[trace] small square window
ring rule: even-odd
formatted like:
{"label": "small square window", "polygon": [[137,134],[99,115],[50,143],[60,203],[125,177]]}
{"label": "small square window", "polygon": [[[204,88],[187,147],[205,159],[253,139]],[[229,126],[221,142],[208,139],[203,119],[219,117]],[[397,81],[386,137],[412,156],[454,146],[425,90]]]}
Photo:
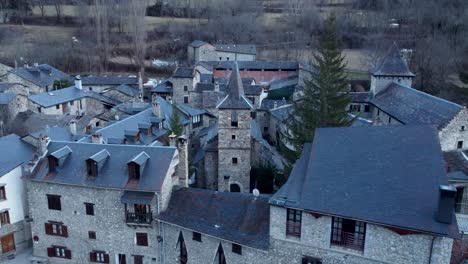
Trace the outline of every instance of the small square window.
{"label": "small square window", "polygon": [[192,238],[193,240],[201,242],[202,240],[201,233],[195,232],[192,233]]}
{"label": "small square window", "polygon": [[237,254],[242,255],[242,246],[238,244],[234,244],[233,242],[232,247],[232,252]]}
{"label": "small square window", "polygon": [[94,215],[94,204],[90,203],[85,203],[86,216],[87,215]]}
{"label": "small square window", "polygon": [[370,105],[365,105],[364,108],[364,112],[370,112]]}
{"label": "small square window", "polygon": [[463,141],[458,141],[457,145],[457,149],[462,149],[463,147]]}
{"label": "small square window", "polygon": [[4,200],[8,199],[6,197],[6,191],[5,186],[1,186],[0,189],[0,200]]}
{"label": "small square window", "polygon": [[236,140],[236,135],[232,135],[232,140]]}
{"label": "small square window", "polygon": [[264,132],[268,132],[268,127],[265,127],[263,128]]}
{"label": "small square window", "polygon": [[70,106],[73,106],[74,105],[74,101],[70,101]]}
{"label": "small square window", "polygon": [[88,235],[89,239],[91,239],[95,240],[96,238],[96,232],[94,231],[88,231]]}
{"label": "small square window", "polygon": [[148,234],[146,233],[141,233],[137,232],[136,235],[136,245],[141,246],[148,246]]}
{"label": "small square window", "polygon": [[232,164],[237,165],[238,163],[238,158],[234,157],[233,159],[232,157]]}
{"label": "small square window", "polygon": [[141,255],[135,255],[133,256],[134,260],[134,264],[143,264],[143,256]]}
{"label": "small square window", "polygon": [[61,211],[61,203],[60,196],[56,195],[47,195],[48,203],[48,209],[53,210],[57,210]]}
{"label": "small square window", "polygon": [[184,86],[184,91],[188,91],[188,86]]}
{"label": "small square window", "polygon": [[188,104],[189,100],[188,96],[184,96],[184,100],[183,98],[184,102],[184,104]]}
{"label": "small square window", "polygon": [[465,126],[461,126],[461,131],[465,131]]}
{"label": "small square window", "polygon": [[222,57],[219,57],[220,62],[222,59]]}
{"label": "small square window", "polygon": [[60,109],[60,105],[56,105],[56,109]]}

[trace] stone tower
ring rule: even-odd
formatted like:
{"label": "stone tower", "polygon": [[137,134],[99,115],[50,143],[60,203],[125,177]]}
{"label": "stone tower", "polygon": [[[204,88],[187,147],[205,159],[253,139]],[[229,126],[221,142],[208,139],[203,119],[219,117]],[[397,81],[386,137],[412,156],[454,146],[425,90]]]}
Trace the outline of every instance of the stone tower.
{"label": "stone tower", "polygon": [[382,59],[381,63],[375,68],[371,75],[371,86],[370,90],[374,96],[386,88],[393,82],[398,83],[405,86],[411,87],[412,83],[412,79],[416,76],[409,70],[407,63],[401,56],[400,51],[396,44],[394,42],[386,56]]}
{"label": "stone tower", "polygon": [[231,73],[227,89],[227,94],[220,102],[217,106],[218,113],[218,191],[231,191],[250,192],[251,151],[251,117],[250,112],[253,107],[249,100],[244,95],[244,90],[237,63],[235,62]]}

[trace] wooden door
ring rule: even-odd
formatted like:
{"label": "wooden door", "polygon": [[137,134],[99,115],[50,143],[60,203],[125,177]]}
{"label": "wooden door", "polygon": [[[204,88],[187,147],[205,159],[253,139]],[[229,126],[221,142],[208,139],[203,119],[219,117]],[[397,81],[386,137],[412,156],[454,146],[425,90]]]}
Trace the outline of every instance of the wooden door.
{"label": "wooden door", "polygon": [[2,246],[2,253],[6,253],[15,250],[14,234],[12,233],[5,236],[1,237],[0,241]]}

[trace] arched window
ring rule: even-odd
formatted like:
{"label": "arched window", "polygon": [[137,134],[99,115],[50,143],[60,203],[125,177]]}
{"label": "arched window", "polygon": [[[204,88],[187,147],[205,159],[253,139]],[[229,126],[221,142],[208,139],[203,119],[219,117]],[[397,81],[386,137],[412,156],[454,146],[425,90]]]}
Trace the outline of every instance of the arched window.
{"label": "arched window", "polygon": [[179,252],[179,261],[177,261],[181,264],[186,264],[188,261],[187,250],[182,233],[180,231],[178,241],[176,246]]}
{"label": "arched window", "polygon": [[220,243],[218,247],[218,249],[215,259],[214,264],[226,264],[226,261],[223,249],[221,243]]}
{"label": "arched window", "polygon": [[230,184],[230,192],[241,192],[241,188],[240,188],[239,184]]}

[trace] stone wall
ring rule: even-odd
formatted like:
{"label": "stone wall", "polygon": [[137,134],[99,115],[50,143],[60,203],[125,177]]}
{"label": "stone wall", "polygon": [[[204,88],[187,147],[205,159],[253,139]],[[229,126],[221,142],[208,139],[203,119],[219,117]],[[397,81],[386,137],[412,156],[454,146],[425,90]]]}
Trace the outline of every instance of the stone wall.
{"label": "stone wall", "polygon": [[[270,229],[271,245],[270,252],[278,262],[275,263],[301,263],[301,259],[303,255],[311,256],[322,259],[324,264],[333,263],[416,263],[424,264],[429,262],[431,245],[433,236],[420,234],[400,235],[384,227],[370,224],[366,225],[365,247],[363,252],[338,247],[330,244],[331,224],[331,217],[327,216],[321,216],[317,218],[309,213],[302,212],[302,225],[300,238],[292,238],[286,236],[286,209],[281,207],[273,206],[270,209]],[[437,237],[434,240],[434,244],[431,263],[449,264],[450,259],[452,239]]]}
{"label": "stone wall", "polygon": [[[178,104],[183,104],[184,102],[184,96],[189,96],[189,92],[190,90],[193,86],[193,79],[191,78],[182,78],[174,77],[172,78],[173,88],[173,102],[177,103]],[[184,86],[187,86],[187,91],[184,91]],[[189,99],[189,103],[190,105],[190,101]]]}
{"label": "stone wall", "polygon": [[26,89],[27,91],[27,95],[34,94],[36,94],[46,92],[46,89],[52,89],[52,86],[48,87],[50,86],[42,87],[37,85],[27,80],[22,78],[17,75],[10,73],[7,76],[7,82],[13,83],[17,83],[22,84],[22,85],[27,87]]}
{"label": "stone wall", "polygon": [[457,145],[459,141],[463,141],[463,145],[462,149],[468,149],[468,112],[466,108],[463,108],[451,121],[450,123],[439,131],[439,135],[442,151],[448,151],[457,149]]}
{"label": "stone wall", "polygon": [[130,96],[119,91],[115,89],[113,89],[109,91],[103,94],[103,95],[122,102],[126,102],[131,100],[135,98],[131,96]]}
{"label": "stone wall", "polygon": [[371,85],[370,90],[374,95],[377,94],[382,91],[386,88],[392,83],[394,82],[400,84],[404,86],[411,87],[412,85],[412,77],[402,77],[382,76],[377,76],[377,77],[372,75],[371,78]]}
{"label": "stone wall", "polygon": [[204,178],[199,178],[200,184],[198,187],[208,189],[214,190],[218,190],[218,152],[216,151],[205,151],[204,164],[203,162],[204,169],[204,173],[200,176]]}
{"label": "stone wall", "polygon": [[247,54],[232,52],[217,51],[215,60],[218,61],[255,61],[256,57],[256,55],[252,54]]}
{"label": "stone wall", "polygon": [[203,107],[202,100],[202,94],[201,92],[191,91],[189,93],[189,105],[196,108],[201,108]]}

